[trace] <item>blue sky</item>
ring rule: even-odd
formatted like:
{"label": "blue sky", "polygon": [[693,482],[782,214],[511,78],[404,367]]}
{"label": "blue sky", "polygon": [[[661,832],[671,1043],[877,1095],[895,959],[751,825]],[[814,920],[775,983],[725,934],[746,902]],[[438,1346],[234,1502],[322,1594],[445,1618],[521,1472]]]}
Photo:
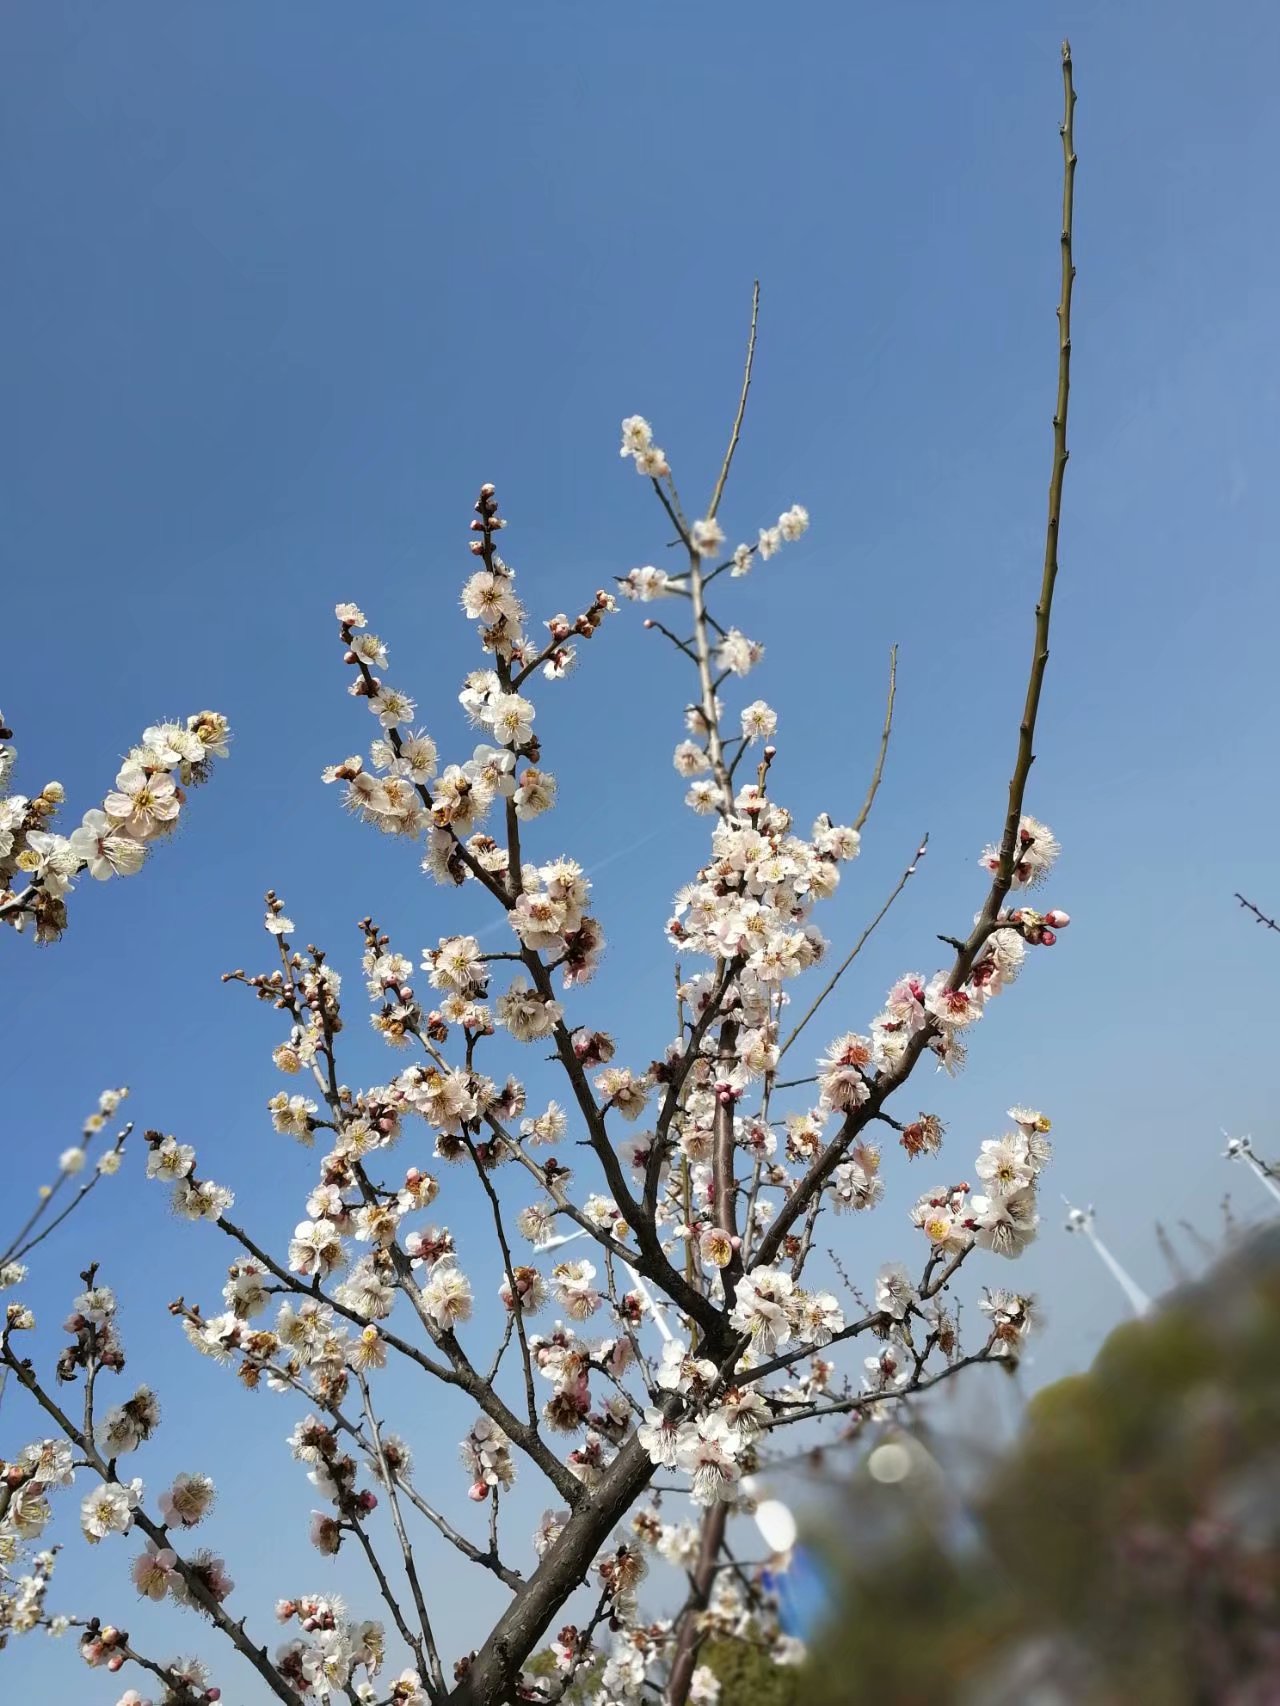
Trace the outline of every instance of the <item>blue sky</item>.
{"label": "blue sky", "polygon": [[[1275,635],[1280,630],[1271,490],[1280,260],[1269,214],[1279,18],[1266,6],[286,6],[13,9],[2,70],[0,189],[10,258],[1,282],[0,581],[8,589],[1,701],[20,748],[20,781],[59,777],[77,814],[109,787],[118,757],[147,723],[211,705],[230,716],[234,755],[138,880],[72,899],[72,930],[55,951],[9,941],[3,958],[7,1186],[21,1208],[104,1085],[129,1082],[139,1122],[199,1144],[246,1219],[279,1242],[299,1213],[311,1166],[267,1122],[273,1019],[218,975],[263,964],[262,890],[353,975],[370,910],[415,954],[450,929],[485,921],[428,882],[407,849],[344,819],[318,772],[369,738],[347,696],[331,611],[353,597],[392,646],[392,674],[451,756],[461,751],[460,674],[479,663],[456,593],[467,570],[464,535],[477,485],[495,481],[510,522],[507,554],[539,616],[577,607],[615,572],[659,560],[668,536],[650,496],[616,454],[618,420],[641,411],[691,494],[709,488],[724,447],[754,276],[763,284],[759,365],[725,519],[743,537],[795,500],[815,524],[803,543],[733,588],[722,612],[769,646],[750,688],[779,709],[777,786],[801,818],[855,811],[876,740],[889,647],[900,643],[899,716],[865,851],[822,921],[849,942],[930,830],[926,865],[832,1007],[829,1029],[865,1023],[899,971],[933,968],[936,931],[962,931],[980,899],[977,850],[999,828],[1038,586],[1056,354],[1059,39],[1073,37],[1079,93],[1073,445],[1062,544],[1062,581],[1030,803],[1065,846],[1051,893],[1075,920],[976,1037],[965,1077],[920,1092],[950,1127],[953,1167],[969,1167],[1014,1100],[1054,1115],[1057,1149],[1041,1238],[1018,1281],[1041,1293],[1049,1324],[1028,1374],[1033,1382],[1086,1362],[1123,1301],[1096,1263],[1059,1231],[1053,1192],[1099,1201],[1108,1242],[1157,1290],[1165,1279],[1154,1224],[1186,1217],[1213,1234],[1221,1199],[1265,1210],[1266,1199],[1218,1158],[1218,1127],[1249,1130],[1278,1149],[1271,994],[1276,950],[1233,909],[1237,888],[1276,908]],[[659,927],[700,852],[700,825],[681,815],[670,753],[686,691],[682,663],[627,610],[583,651],[580,673],[541,696],[546,760],[563,786],[534,853],[568,852],[594,867],[612,950],[582,1009],[639,1065],[667,1040],[671,960]],[[174,1227],[142,1185],[140,1155],[111,1189],[109,1214],[48,1246],[35,1290],[48,1321],[91,1255],[120,1287],[136,1376],[162,1388],[170,1420],[140,1471],[209,1467],[228,1505],[253,1500],[271,1540],[232,1567],[252,1608],[289,1585],[320,1585],[302,1534],[309,1490],[276,1441],[293,1424],[285,1402],[245,1396],[175,1340],[169,1297],[213,1299],[227,1254],[211,1234]],[[841,1222],[842,1251],[866,1279],[911,1245],[904,1211],[924,1179],[890,1166],[890,1197],[873,1221]],[[433,1396],[407,1395],[421,1456],[462,1511],[454,1442],[467,1423]],[[3,1664],[33,1682],[75,1676],[77,1697],[113,1699],[108,1681],[20,1643]],[[350,976],[352,1082],[394,1069],[363,1029],[358,977]],[[461,1639],[475,1639],[487,1602],[448,1570],[439,1588]],[[68,1554],[65,1597],[103,1571]],[[476,1223],[462,1190],[445,1215],[462,1237]],[[0,1413],[0,1450],[18,1443],[11,1396]],[[253,1447],[228,1459],[231,1429],[252,1429]]]}

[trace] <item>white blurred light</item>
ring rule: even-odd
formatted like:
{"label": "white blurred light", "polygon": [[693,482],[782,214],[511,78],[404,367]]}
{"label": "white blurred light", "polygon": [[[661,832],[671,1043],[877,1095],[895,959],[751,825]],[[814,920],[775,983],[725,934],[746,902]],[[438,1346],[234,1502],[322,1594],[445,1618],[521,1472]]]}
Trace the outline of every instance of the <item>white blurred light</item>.
{"label": "white blurred light", "polygon": [[902,1481],[911,1473],[912,1461],[910,1450],[900,1442],[890,1441],[877,1446],[870,1454],[867,1461],[868,1471],[874,1480],[883,1484],[894,1484]]}
{"label": "white blurred light", "polygon": [[755,1515],[757,1525],[766,1543],[775,1554],[790,1552],[797,1538],[797,1525],[791,1510],[779,1500],[767,1499],[757,1505]]}

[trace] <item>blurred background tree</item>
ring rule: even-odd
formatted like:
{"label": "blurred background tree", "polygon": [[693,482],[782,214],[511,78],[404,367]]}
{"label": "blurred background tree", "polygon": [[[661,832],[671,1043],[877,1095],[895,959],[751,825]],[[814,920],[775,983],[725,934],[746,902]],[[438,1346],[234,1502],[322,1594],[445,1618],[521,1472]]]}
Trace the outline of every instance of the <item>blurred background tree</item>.
{"label": "blurred background tree", "polygon": [[[890,1487],[861,1472],[843,1498],[842,1519],[827,1543],[844,1587],[804,1683],[806,1706],[953,1701],[968,1706],[1140,1703],[1144,1706],[1273,1706],[1280,1701],[1280,1226],[1255,1234],[1219,1260],[1202,1281],[1173,1292],[1152,1314],[1111,1334],[1090,1371],[1044,1389],[1031,1400],[1018,1438],[1006,1452],[980,1461],[931,1438],[899,1438],[910,1471]],[[773,1699],[744,1685],[734,1702]]]}

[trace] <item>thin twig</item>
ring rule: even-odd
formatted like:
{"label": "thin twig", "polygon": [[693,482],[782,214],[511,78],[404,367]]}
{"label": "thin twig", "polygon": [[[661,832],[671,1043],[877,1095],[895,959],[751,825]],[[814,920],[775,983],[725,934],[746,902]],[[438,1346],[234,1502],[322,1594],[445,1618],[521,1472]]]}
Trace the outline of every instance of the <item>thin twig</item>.
{"label": "thin twig", "polygon": [[826,1404],[806,1404],[789,1408],[782,1414],[766,1419],[762,1425],[766,1431],[797,1422],[879,1406],[890,1400],[903,1400],[918,1396],[951,1378],[965,1368],[995,1361],[987,1345],[980,1351],[951,1362],[927,1378],[899,1391],[891,1390],[861,1393]]}
{"label": "thin twig", "polygon": [[527,1414],[530,1428],[537,1430],[538,1413],[531,1357],[524,1317],[524,1309],[515,1275],[515,1266],[503,1222],[499,1197],[470,1137],[464,1134],[464,1140],[480,1182],[490,1203],[496,1236],[500,1247],[510,1297],[508,1329],[513,1320],[518,1338],[523,1366]]}
{"label": "thin twig", "polygon": [[[0,1255],[0,1265],[22,1259],[53,1233],[81,1203],[106,1175],[96,1168],[93,1175],[53,1220],[23,1243],[23,1233],[18,1234],[18,1241],[7,1251]],[[44,1198],[24,1228],[24,1232],[31,1232],[43,1209],[47,1207],[53,1196],[52,1190],[49,1198]],[[110,1153],[119,1153],[133,1128],[132,1121],[119,1135]]]}
{"label": "thin twig", "polygon": [[416,1639],[405,1620],[398,1601],[391,1587],[376,1551],[360,1520],[354,1515],[348,1519],[351,1531],[355,1534],[377,1583],[380,1594],[389,1611],[402,1640],[414,1655],[420,1671],[426,1669],[426,1663],[420,1639]]}
{"label": "thin twig", "polygon": [[433,1688],[443,1694],[445,1690],[444,1673],[416,1567],[412,1546],[407,1535],[399,1505],[396,1480],[386,1458],[380,1430],[367,1381],[362,1373],[357,1373],[363,1404],[388,1501],[392,1521],[400,1546],[406,1575],[409,1581],[419,1619],[422,1644],[410,1639],[410,1645],[422,1663],[424,1646]]}
{"label": "thin twig", "polygon": [[877,760],[867,794],[853,825],[854,831],[861,832],[868,818],[882,780],[885,759],[890,738],[896,693],[896,668],[898,649],[896,643],[891,649],[889,683],[885,716]]}
{"label": "thin twig", "polygon": [[1062,46],[1064,117],[1060,130],[1064,162],[1061,247],[1061,292],[1057,315],[1059,331],[1058,387],[1053,424],[1053,450],[1041,592],[1036,608],[1033,652],[1014,769],[1009,786],[1009,801],[996,880],[980,921],[989,929],[1011,886],[1016,860],[1018,835],[1027,782],[1034,759],[1034,739],[1038,710],[1049,653],[1050,619],[1058,569],[1058,547],[1063,486],[1068,459],[1067,430],[1070,384],[1071,338],[1070,321],[1075,270],[1072,251],[1074,174],[1077,161],[1073,136],[1074,94],[1070,46],[1065,40]]}
{"label": "thin twig", "polygon": [[708,519],[713,519],[717,513],[738,444],[751,382],[755,351],[760,293],[759,280],[753,284],[752,308],[747,351],[740,397],[728,447],[707,512]]}
{"label": "thin twig", "polygon": [[1255,903],[1247,899],[1241,894],[1237,892],[1234,897],[1239,902],[1241,907],[1253,915],[1256,921],[1267,929],[1273,931],[1280,932],[1280,922],[1262,913]]}
{"label": "thin twig", "polygon": [[841,978],[890,909],[916,871],[919,862],[926,852],[929,838],[927,832],[901,877],[875,917],[866,927],[850,952],[801,1019],[797,1023],[780,1049],[778,1058],[779,1063],[800,1033],[834,989]]}

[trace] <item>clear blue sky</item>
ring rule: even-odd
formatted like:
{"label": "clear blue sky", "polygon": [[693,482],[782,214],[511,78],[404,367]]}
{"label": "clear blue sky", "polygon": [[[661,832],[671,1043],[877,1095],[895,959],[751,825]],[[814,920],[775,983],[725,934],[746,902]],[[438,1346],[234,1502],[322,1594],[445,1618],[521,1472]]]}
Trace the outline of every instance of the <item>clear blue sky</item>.
{"label": "clear blue sky", "polygon": [[[109,787],[118,756],[152,720],[215,705],[235,723],[235,751],[142,878],[74,897],[70,936],[54,951],[3,944],[4,1155],[19,1209],[105,1084],[131,1083],[136,1118],[191,1138],[256,1229],[282,1236],[296,1218],[311,1163],[269,1130],[271,1015],[217,981],[224,968],[264,964],[261,891],[277,886],[302,932],[357,972],[357,918],[372,910],[411,952],[471,915],[421,877],[410,851],[344,819],[319,770],[368,740],[368,722],[347,699],[330,610],[338,597],[362,603],[445,750],[461,748],[457,678],[478,661],[456,603],[475,488],[494,479],[512,525],[505,544],[534,612],[547,616],[663,550],[661,517],[615,450],[620,416],[647,413],[690,493],[710,485],[732,409],[752,277],[764,290],[757,382],[725,521],[744,536],[797,499],[815,516],[807,541],[732,590],[732,616],[770,648],[752,687],[780,710],[779,790],[803,816],[856,809],[875,747],[889,642],[901,642],[899,721],[865,851],[823,924],[850,941],[927,827],[930,856],[830,1023],[864,1024],[897,972],[936,964],[934,932],[963,930],[981,895],[975,854],[998,827],[1025,674],[1042,536],[1054,372],[1060,35],[1072,35],[1079,92],[1075,385],[1059,608],[1030,803],[1066,848],[1051,893],[1075,923],[981,1028],[965,1078],[928,1084],[959,1175],[1015,1099],[1046,1107],[1059,1137],[1043,1237],[1016,1277],[1041,1293],[1049,1320],[1030,1379],[1082,1365],[1119,1314],[1120,1298],[1085,1250],[1059,1233],[1053,1192],[1099,1201],[1109,1242],[1148,1287],[1165,1282],[1153,1225],[1187,1216],[1212,1233],[1226,1188],[1252,1209],[1266,1201],[1218,1159],[1218,1126],[1276,1135],[1273,945],[1233,910],[1236,887],[1280,908],[1275,780],[1277,590],[1273,515],[1280,251],[1272,215],[1278,14],[1269,5],[1099,4],[377,7],[136,3],[11,8],[6,16],[0,172],[9,253],[1,286],[0,571],[9,617],[0,692],[29,788],[57,775],[78,814]],[[627,611],[585,650],[578,678],[543,698],[538,725],[565,801],[534,844],[593,864],[612,955],[582,1013],[615,1029],[636,1065],[668,1034],[670,960],[658,929],[701,844],[668,763],[685,686],[676,660]],[[162,1304],[179,1289],[212,1304],[226,1251],[212,1233],[172,1227],[134,1160],[102,1219],[47,1248],[36,1295],[53,1323],[83,1258],[98,1256],[125,1297],[132,1374],[161,1386],[170,1420],[139,1472],[201,1466],[262,1511],[266,1544],[231,1560],[240,1610],[328,1578],[302,1537],[309,1488],[278,1445],[294,1414],[284,1400],[249,1399],[182,1347]],[[922,1182],[897,1166],[876,1219],[840,1225],[859,1274],[911,1247],[904,1210]],[[415,1397],[405,1426],[462,1510],[458,1415]],[[108,1701],[112,1685],[24,1643],[2,1659],[6,1675]],[[353,974],[350,1079],[384,1077]],[[436,1589],[468,1641],[482,1613],[448,1561]],[[68,1556],[62,1600],[101,1570]],[[17,1444],[18,1403],[0,1412],[0,1449]],[[223,1441],[248,1426],[260,1440],[232,1462]],[[445,1215],[465,1235],[475,1210],[465,1195]],[[81,1606],[123,1613],[129,1589]],[[672,833],[638,846],[665,812]]]}

